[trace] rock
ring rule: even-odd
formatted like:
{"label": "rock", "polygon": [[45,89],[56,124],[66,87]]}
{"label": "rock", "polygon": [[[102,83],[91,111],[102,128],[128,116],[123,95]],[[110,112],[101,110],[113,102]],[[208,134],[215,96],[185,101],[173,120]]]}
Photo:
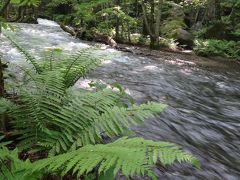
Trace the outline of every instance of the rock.
{"label": "rock", "polygon": [[111,46],[112,47],[116,48],[117,46],[117,44],[115,40],[111,37],[107,35],[99,33],[95,33],[94,36],[94,40],[98,42],[104,43]]}
{"label": "rock", "polygon": [[207,30],[204,35],[204,38],[209,39],[217,39],[221,40],[226,38],[226,25],[224,23],[220,22],[219,22],[217,23],[216,23],[209,28]]}
{"label": "rock", "polygon": [[72,35],[72,36],[76,36],[76,34],[73,28],[63,25],[65,24],[60,24],[60,26],[62,29],[63,30],[68,33]]}
{"label": "rock", "polygon": [[203,26],[201,21],[199,21],[191,27],[191,30],[196,31],[197,31],[201,30]]}
{"label": "rock", "polygon": [[177,43],[178,41],[180,45],[186,45],[188,49],[192,49],[193,43],[193,37],[191,33],[186,30],[180,28],[178,29],[177,30],[177,34],[176,32],[177,38],[176,36]]}
{"label": "rock", "polygon": [[185,16],[183,7],[173,3],[172,6],[171,13],[171,17],[179,17],[177,18],[181,17],[179,18],[184,18],[184,16]]}
{"label": "rock", "polygon": [[23,23],[36,24],[38,24],[37,20],[38,19],[32,16],[24,18],[20,21]]}

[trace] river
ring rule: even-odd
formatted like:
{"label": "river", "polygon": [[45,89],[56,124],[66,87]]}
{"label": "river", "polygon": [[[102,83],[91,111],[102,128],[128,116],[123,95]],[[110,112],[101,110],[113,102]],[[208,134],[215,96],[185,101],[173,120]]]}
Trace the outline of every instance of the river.
{"label": "river", "polygon": [[[135,55],[110,49],[105,49],[103,53],[110,54],[117,54],[114,58],[105,62],[85,79],[78,82],[77,85],[86,86],[90,80],[100,80],[105,83],[109,83],[118,82],[123,85],[127,92],[133,96],[137,102],[142,102],[151,101],[162,102],[168,105],[167,109],[160,115],[153,119],[147,121],[142,125],[133,128],[137,135],[154,140],[167,140],[181,145],[186,150],[198,157],[201,163],[201,169],[196,169],[188,165],[177,164],[170,167],[162,168],[154,168],[160,179],[223,179],[236,180],[240,179],[240,71],[232,71],[228,69],[217,70],[202,68],[193,62],[182,59],[180,64],[176,53],[176,60],[167,61],[163,60],[155,60],[154,58]],[[45,50],[53,47],[60,48],[67,54],[90,46],[92,44],[75,39],[68,34],[62,31],[60,27],[54,22],[40,19],[38,24],[14,24],[15,32],[7,32],[27,50],[39,57],[43,56]],[[1,35],[0,47],[0,51],[3,55],[3,60],[11,62],[10,65],[23,63],[22,56],[13,48],[5,37]]]}

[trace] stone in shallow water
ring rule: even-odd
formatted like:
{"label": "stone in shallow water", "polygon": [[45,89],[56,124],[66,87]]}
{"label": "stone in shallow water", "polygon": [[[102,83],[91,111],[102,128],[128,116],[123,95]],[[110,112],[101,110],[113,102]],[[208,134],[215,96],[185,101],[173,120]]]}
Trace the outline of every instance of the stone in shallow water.
{"label": "stone in shallow water", "polygon": [[38,24],[48,26],[58,26],[60,25],[55,22],[50,20],[38,18],[37,20]]}

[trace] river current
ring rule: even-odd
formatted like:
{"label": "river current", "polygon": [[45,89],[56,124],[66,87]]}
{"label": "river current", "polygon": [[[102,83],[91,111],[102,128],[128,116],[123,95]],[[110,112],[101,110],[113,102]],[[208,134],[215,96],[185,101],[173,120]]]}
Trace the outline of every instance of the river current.
{"label": "river current", "polygon": [[[104,83],[108,84],[117,82],[123,85],[127,92],[135,98],[137,102],[155,101],[164,103],[168,105],[165,111],[155,118],[147,121],[142,125],[133,128],[137,135],[154,140],[164,140],[176,143],[180,145],[186,150],[198,157],[201,163],[201,169],[196,169],[188,165],[177,164],[170,167],[162,168],[154,168],[160,179],[211,179],[236,180],[240,179],[240,71],[234,71],[224,70],[218,71],[202,68],[190,61],[181,60],[182,63],[174,63],[174,59],[170,62],[164,60],[164,56],[160,61],[150,57],[139,56],[110,49],[106,49],[102,52],[108,54],[117,54],[110,60],[106,61],[98,68],[89,74],[87,78],[78,82],[77,86],[86,86],[92,80],[99,80]],[[35,54],[39,57],[43,56],[45,50],[49,48],[60,48],[67,54],[93,45],[89,43],[75,39],[63,31],[55,22],[39,19],[39,24],[14,24],[15,32],[5,32],[12,36],[12,38],[31,53]],[[2,35],[0,41],[0,51],[5,61],[9,61],[11,65],[24,63],[23,58],[16,49],[12,47],[9,41]]]}

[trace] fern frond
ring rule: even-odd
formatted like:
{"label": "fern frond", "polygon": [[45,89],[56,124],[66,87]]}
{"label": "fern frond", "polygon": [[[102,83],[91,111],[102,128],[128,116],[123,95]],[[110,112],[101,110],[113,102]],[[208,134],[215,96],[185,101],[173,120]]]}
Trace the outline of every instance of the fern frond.
{"label": "fern frond", "polygon": [[12,109],[12,116],[16,119],[12,122],[14,123],[14,127],[18,129],[20,134],[23,135],[19,138],[23,141],[19,144],[27,145],[29,148],[36,143],[41,136],[45,137],[46,133],[52,128],[52,122],[48,122],[61,110],[62,102],[64,99],[65,88],[64,81],[61,77],[58,72],[50,72],[46,74],[38,75],[35,79],[35,83],[30,85],[23,89],[19,92],[20,97],[17,103],[19,105],[14,109]]}
{"label": "fern frond", "polygon": [[14,122],[15,127],[21,135],[19,138],[20,142],[18,145],[19,149],[27,149],[34,147],[46,148],[50,150],[50,154],[58,154],[61,152],[65,152],[70,149],[74,150],[87,144],[94,144],[102,142],[102,134],[104,134],[111,138],[120,135],[134,125],[144,121],[144,119],[151,117],[153,114],[161,112],[165,106],[161,104],[153,103],[144,104],[140,106],[134,105],[128,108],[123,102],[123,96],[121,92],[116,92],[110,89],[106,89],[96,92],[89,92],[91,91],[82,92],[66,91],[64,79],[57,71],[50,71],[49,72],[38,75],[34,78],[35,81],[20,92],[20,97],[17,108],[13,110],[12,114],[15,119]]}
{"label": "fern frond", "polygon": [[9,36],[5,34],[4,34],[11,42],[17,49],[21,54],[23,54],[27,61],[28,62],[32,65],[33,65],[34,68],[37,73],[41,73],[42,70],[38,62],[37,63],[37,59],[31,55],[23,48],[15,41]]}
{"label": "fern frond", "polygon": [[13,142],[11,141],[4,141],[5,136],[0,136],[0,148],[2,148],[6,146],[7,145],[11,144]]}
{"label": "fern frond", "polygon": [[70,152],[60,155],[39,161],[35,163],[32,172],[38,171],[47,168],[51,172],[58,171],[58,170],[62,171],[62,176],[70,171],[78,176],[84,175],[90,173],[94,168],[98,167],[98,174],[104,173],[110,169],[114,167],[114,174],[120,171],[126,176],[138,175],[143,176],[150,171],[153,165],[158,159],[163,164],[171,164],[176,161],[181,162],[188,162],[194,164],[198,167],[198,162],[196,158],[189,154],[184,152],[176,145],[171,143],[163,142],[156,142],[148,140],[144,140],[143,138],[136,138],[128,139],[126,136],[112,143],[104,145],[101,144],[97,145],[88,145],[75,151]]}
{"label": "fern frond", "polygon": [[[60,149],[65,151],[71,147],[71,149],[75,149],[82,146],[89,144],[93,144],[97,143],[102,142],[102,138],[101,134],[103,133],[111,138],[122,134],[132,126],[144,121],[144,119],[154,116],[152,115],[160,112],[164,109],[165,105],[154,103],[150,103],[139,106],[135,105],[129,108],[123,107],[122,106],[118,107],[117,105],[120,101],[120,95],[110,90],[105,90],[95,93],[88,93],[84,95],[84,97],[77,98],[68,103],[67,105],[63,106],[62,111],[58,114],[57,118],[52,120],[58,127],[62,129],[61,134],[54,134],[60,136],[55,138],[59,140],[57,140],[51,152],[59,153]],[[51,144],[52,142],[48,143]]]}
{"label": "fern frond", "polygon": [[11,110],[11,108],[15,106],[14,103],[13,103],[7,99],[5,98],[0,98],[0,115],[6,113]]}
{"label": "fern frond", "polygon": [[1,147],[0,150],[0,179],[15,180],[27,180],[31,179],[32,180],[36,180],[42,177],[43,176],[43,172],[40,172],[40,171],[29,174],[29,169],[33,168],[32,167],[32,163],[29,160],[23,161],[18,158],[18,150],[16,149],[12,151],[9,150],[5,147]]}
{"label": "fern frond", "polygon": [[[75,54],[73,54],[69,59],[68,57],[67,62],[68,64],[62,69],[64,69],[63,74],[64,72],[64,77],[66,86],[69,87],[73,86],[81,77],[83,77],[92,70],[96,69],[96,67],[98,67],[103,60],[103,57],[102,59],[100,55],[96,56],[92,53],[97,50],[93,48],[85,48]],[[62,65],[65,63],[61,63]]]}

